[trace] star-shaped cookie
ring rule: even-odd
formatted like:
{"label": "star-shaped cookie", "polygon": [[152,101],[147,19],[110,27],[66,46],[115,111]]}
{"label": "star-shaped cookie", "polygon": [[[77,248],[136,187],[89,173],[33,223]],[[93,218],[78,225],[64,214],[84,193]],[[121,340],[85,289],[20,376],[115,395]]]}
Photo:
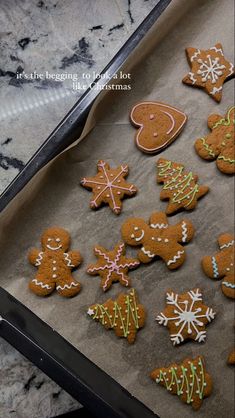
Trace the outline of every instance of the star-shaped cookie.
{"label": "star-shaped cookie", "polygon": [[122,285],[126,287],[130,285],[130,280],[127,274],[129,269],[136,268],[140,263],[137,259],[129,258],[125,257],[125,243],[120,243],[115,246],[114,250],[109,251],[99,245],[94,248],[94,252],[98,259],[97,263],[92,265],[88,266],[87,272],[92,275],[100,275],[101,279],[102,279],[101,284],[102,290],[106,291],[110,288],[113,282],[119,281]]}
{"label": "star-shaped cookie", "polygon": [[222,89],[223,83],[234,75],[234,66],[232,63],[225,59],[222,46],[219,42],[215,45],[207,50],[203,50],[191,47],[186,49],[186,53],[189,64],[191,67],[191,71],[182,79],[183,83],[201,88],[203,88],[212,98],[218,102],[220,102],[222,97]]}
{"label": "star-shaped cookie", "polygon": [[98,173],[93,177],[82,178],[81,185],[88,189],[91,189],[93,193],[93,198],[90,203],[90,207],[93,209],[97,209],[99,207],[103,204],[108,204],[109,206],[115,214],[120,214],[122,206],[121,201],[125,195],[132,196],[136,194],[137,188],[132,184],[126,182],[125,178],[128,174],[129,170],[127,165],[122,165],[116,168],[110,168],[109,164],[101,160],[97,163]]}

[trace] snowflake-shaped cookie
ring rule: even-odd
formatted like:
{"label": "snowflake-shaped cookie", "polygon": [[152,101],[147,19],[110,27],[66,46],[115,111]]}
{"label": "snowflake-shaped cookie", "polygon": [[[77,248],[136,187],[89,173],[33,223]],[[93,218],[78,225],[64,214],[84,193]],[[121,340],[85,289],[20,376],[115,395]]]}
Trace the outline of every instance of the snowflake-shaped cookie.
{"label": "snowflake-shaped cookie", "polygon": [[130,280],[127,274],[129,269],[136,268],[140,263],[137,259],[129,258],[125,258],[125,247],[124,243],[119,243],[112,251],[108,251],[104,248],[100,246],[95,247],[94,250],[95,255],[98,257],[98,263],[88,266],[87,272],[92,275],[100,275],[101,279],[102,279],[101,284],[102,290],[106,291],[110,288],[113,282],[119,281],[122,285],[126,287],[130,285]]}
{"label": "snowflake-shaped cookie", "polygon": [[132,196],[136,194],[137,188],[132,184],[126,182],[125,178],[128,174],[129,170],[127,165],[122,165],[116,168],[111,169],[108,163],[101,160],[97,163],[98,172],[95,177],[82,178],[81,185],[88,189],[91,189],[93,193],[93,198],[90,203],[90,207],[93,209],[97,209],[99,207],[103,204],[108,204],[112,210],[116,214],[120,214],[122,205],[121,201],[125,195]]}
{"label": "snowflake-shaped cookie", "polygon": [[191,67],[191,71],[182,79],[183,83],[202,88],[213,98],[218,102],[220,102],[222,97],[222,87],[224,82],[229,78],[234,75],[234,68],[233,64],[226,60],[223,53],[222,45],[219,43],[207,50],[202,50],[190,47],[186,49],[186,53],[189,64]]}
{"label": "snowflake-shaped cookie", "polygon": [[215,318],[215,312],[210,308],[203,304],[201,290],[197,288],[182,294],[178,294],[173,292],[167,292],[166,297],[167,305],[164,311],[159,314],[156,319],[160,325],[166,326],[169,330],[171,340],[173,345],[177,345],[188,339],[192,339],[198,342],[204,342],[206,338],[205,326]]}

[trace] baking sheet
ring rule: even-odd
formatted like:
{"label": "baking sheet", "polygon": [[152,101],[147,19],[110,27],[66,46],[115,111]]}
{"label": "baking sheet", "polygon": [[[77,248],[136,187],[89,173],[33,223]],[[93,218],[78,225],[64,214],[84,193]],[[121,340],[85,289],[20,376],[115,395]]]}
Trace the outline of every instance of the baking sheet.
{"label": "baking sheet", "polygon": [[[207,48],[219,41],[223,44],[226,56],[232,61],[233,45],[233,1],[205,0],[201,1],[190,1],[191,9],[175,24],[174,28],[132,74],[132,88],[131,92],[110,94],[103,102],[104,117],[86,138],[55,161],[41,181],[36,195],[30,193],[34,187],[33,180],[20,197],[20,209],[2,215],[0,243],[1,261],[0,285],[17,298],[134,395],[163,418],[194,417],[196,412],[149,379],[149,374],[152,369],[201,354],[205,356],[207,367],[212,376],[214,384],[213,394],[203,404],[196,417],[233,417],[234,370],[226,365],[226,358],[233,345],[233,330],[234,302],[222,295],[219,282],[213,282],[201,272],[200,261],[205,254],[214,254],[217,250],[216,239],[220,233],[233,230],[233,178],[221,174],[214,163],[208,163],[198,157],[193,148],[194,140],[207,132],[206,118],[212,112],[224,114],[227,107],[233,103],[234,80],[227,82],[224,87],[222,103],[218,105],[202,91],[183,85],[180,81],[189,70],[184,51],[187,46]],[[166,203],[159,200],[159,194],[162,186],[156,184],[156,161],[160,156],[184,163],[199,175],[201,184],[206,184],[212,189],[199,203],[197,209],[191,213],[183,212],[170,218],[170,223],[175,223],[184,218],[191,219],[196,229],[196,237],[186,248],[187,260],[178,271],[170,272],[160,260],[130,272],[133,287],[137,289],[141,301],[146,307],[148,316],[145,328],[138,333],[136,343],[131,347],[125,339],[118,339],[112,331],[107,331],[86,315],[87,307],[96,302],[102,302],[110,297],[114,297],[126,289],[115,283],[105,295],[100,288],[100,279],[86,274],[87,264],[97,261],[93,255],[93,247],[97,244],[110,248],[120,240],[120,228],[125,219],[131,216],[141,216],[147,220],[152,212],[166,209]],[[83,285],[82,293],[69,301],[55,293],[49,298],[40,298],[29,292],[26,286],[35,273],[35,269],[27,263],[27,254],[30,247],[39,245],[40,232],[52,225],[59,225],[72,232],[72,249],[79,249],[84,257],[84,264],[73,274]],[[158,325],[154,319],[165,306],[165,291],[170,288],[179,293],[196,287],[203,289],[204,301],[217,312],[216,318],[207,328],[207,340],[205,344],[190,342],[173,348],[166,328]],[[179,138],[168,148],[158,156],[143,155],[134,145],[135,129],[130,125],[128,115],[132,106],[140,100],[158,100],[185,110],[189,117],[188,123]],[[118,218],[106,207],[94,212],[89,209],[90,193],[79,186],[81,177],[95,175],[97,160],[102,158],[114,166],[126,162],[130,168],[129,180],[139,188],[138,196],[124,201],[123,211]],[[185,2],[176,2],[179,15]],[[136,251],[130,248],[127,254],[134,255]],[[28,200],[24,201],[27,192]]]}

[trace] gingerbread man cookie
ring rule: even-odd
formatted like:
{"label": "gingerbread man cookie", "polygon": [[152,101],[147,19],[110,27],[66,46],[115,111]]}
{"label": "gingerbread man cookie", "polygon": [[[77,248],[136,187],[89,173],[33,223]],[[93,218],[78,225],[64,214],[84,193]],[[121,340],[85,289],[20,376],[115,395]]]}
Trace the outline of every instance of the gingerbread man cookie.
{"label": "gingerbread man cookie", "polygon": [[214,311],[202,302],[202,295],[200,289],[197,288],[181,294],[177,294],[172,291],[167,292],[166,297],[166,301],[167,305],[164,311],[159,314],[156,319],[159,324],[168,327],[170,334],[170,338],[174,346],[177,345],[188,339],[192,339],[198,342],[204,342],[206,338],[206,325],[214,319],[215,315]]}
{"label": "gingerbread man cookie", "polygon": [[203,50],[190,47],[186,49],[186,53],[189,64],[191,67],[191,71],[186,75],[182,81],[186,84],[204,89],[212,98],[218,102],[220,102],[222,97],[222,89],[223,83],[234,75],[234,65],[230,62],[225,59],[223,52],[222,45],[219,43],[212,47],[207,50]]}
{"label": "gingerbread man cookie", "polygon": [[110,288],[113,282],[119,281],[122,285],[126,287],[130,285],[130,280],[127,274],[129,269],[132,269],[138,267],[140,263],[137,259],[129,258],[125,257],[125,243],[119,243],[112,251],[108,251],[104,248],[100,246],[96,246],[94,249],[94,253],[98,258],[98,262],[94,265],[90,265],[87,270],[88,273],[92,275],[100,275],[101,279],[101,287],[105,292]]}
{"label": "gingerbread man cookie", "polygon": [[173,107],[159,102],[142,102],[133,107],[130,116],[131,121],[135,127],[139,128],[135,138],[137,146],[141,151],[148,153],[157,153],[172,143],[178,136],[182,130],[187,120],[187,116],[184,113]]}
{"label": "gingerbread man cookie", "polygon": [[51,294],[56,289],[61,296],[70,297],[74,296],[79,293],[81,285],[72,277],[71,270],[80,265],[82,261],[82,257],[78,251],[71,251],[67,252],[70,245],[70,234],[65,230],[58,227],[53,227],[46,230],[41,238],[42,251],[35,248],[31,250],[28,257],[31,264],[38,267],[38,271],[34,279],[29,284],[29,288],[36,294],[40,296],[45,296]]}
{"label": "gingerbread man cookie", "polygon": [[133,196],[137,193],[137,188],[132,184],[126,183],[125,178],[128,174],[129,170],[127,165],[122,165],[116,168],[111,169],[108,163],[101,160],[97,163],[98,173],[93,177],[83,178],[81,185],[88,189],[91,189],[93,193],[93,198],[90,203],[90,207],[93,209],[97,209],[99,207],[103,204],[108,204],[109,206],[116,215],[120,214],[122,205],[121,201],[125,195],[129,196]]}
{"label": "gingerbread man cookie", "polygon": [[163,189],[160,194],[160,199],[163,200],[169,199],[169,203],[166,210],[166,214],[169,215],[176,212],[181,209],[189,210],[193,210],[197,204],[197,200],[206,194],[210,189],[206,186],[202,186],[197,184],[198,180],[198,176],[191,171],[187,173],[184,168],[184,165],[161,158],[158,160],[157,165],[158,174],[157,175],[157,183],[164,183]]}
{"label": "gingerbread man cookie", "polygon": [[102,304],[97,304],[93,305],[89,308],[87,313],[95,320],[100,322],[106,329],[113,329],[118,337],[122,337],[127,338],[127,341],[131,344],[135,342],[136,336],[137,331],[144,326],[146,315],[145,310],[143,305],[139,304],[137,292],[132,288],[128,294],[119,294],[118,298],[114,302],[111,298]]}
{"label": "gingerbread man cookie", "polygon": [[193,238],[194,232],[194,228],[191,222],[187,220],[183,220],[179,223],[173,226],[169,225],[165,213],[161,212],[156,212],[151,215],[149,225],[141,218],[131,218],[125,221],[121,230],[123,239],[128,245],[135,246],[142,246],[138,253],[139,260],[143,263],[148,263],[158,256],[164,260],[168,268],[172,270],[181,266],[185,260],[186,255],[183,247],[180,243],[184,244],[188,242]]}
{"label": "gingerbread man cookie", "polygon": [[150,376],[157,383],[164,387],[173,395],[177,395],[185,403],[192,406],[196,411],[200,408],[204,398],[210,396],[212,389],[212,381],[210,375],[206,372],[204,359],[201,355],[193,359],[186,359],[180,364],[174,363],[166,367],[158,368],[153,371]]}
{"label": "gingerbread man cookie", "polygon": [[207,256],[203,257],[202,262],[202,266],[205,273],[208,277],[215,279],[223,279],[221,287],[223,292],[227,297],[235,299],[235,284],[234,261],[234,236],[226,233],[219,236],[218,241],[220,249],[218,253],[213,256]]}
{"label": "gingerbread man cookie", "polygon": [[209,116],[208,121],[208,126],[210,130],[211,128],[211,133],[206,136],[200,138],[196,140],[195,144],[195,148],[197,152],[200,157],[206,160],[216,160],[217,167],[222,173],[229,174],[235,174],[235,158],[234,160],[235,152],[235,107],[233,106],[228,109],[228,110],[224,118],[220,115],[213,114]]}

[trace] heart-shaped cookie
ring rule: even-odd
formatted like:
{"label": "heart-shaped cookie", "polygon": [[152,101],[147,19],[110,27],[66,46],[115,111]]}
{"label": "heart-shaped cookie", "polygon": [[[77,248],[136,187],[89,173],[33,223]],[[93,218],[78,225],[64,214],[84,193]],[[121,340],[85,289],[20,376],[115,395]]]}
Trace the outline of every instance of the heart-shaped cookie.
{"label": "heart-shaped cookie", "polygon": [[131,121],[135,127],[139,128],[135,138],[137,146],[140,150],[146,153],[157,153],[170,144],[181,132],[187,120],[186,114],[171,106],[158,102],[141,102],[133,107],[130,116]]}

